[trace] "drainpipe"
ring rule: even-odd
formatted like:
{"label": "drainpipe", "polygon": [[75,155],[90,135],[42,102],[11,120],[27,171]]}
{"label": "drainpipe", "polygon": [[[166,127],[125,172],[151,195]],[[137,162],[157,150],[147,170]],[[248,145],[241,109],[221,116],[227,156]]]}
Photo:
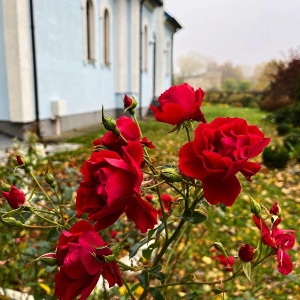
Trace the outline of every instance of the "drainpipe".
{"label": "drainpipe", "polygon": [[33,71],[33,80],[34,90],[35,110],[35,117],[36,129],[36,133],[39,138],[41,138],[40,125],[39,110],[38,91],[37,71],[36,54],[35,42],[35,38],[34,29],[35,31],[34,22],[33,2],[33,0],[29,0],[30,6],[30,11],[31,31],[32,51]]}
{"label": "drainpipe", "polygon": [[152,41],[153,47],[153,88],[152,92],[153,94],[152,101],[156,100],[155,99],[156,89],[156,36],[154,32],[153,37],[153,43]]}
{"label": "drainpipe", "polygon": [[142,48],[143,30],[142,26],[143,14],[142,15],[143,9],[143,5],[145,1],[146,0],[141,0],[140,3],[139,22],[140,37],[139,42],[139,118],[141,119],[143,118],[142,109],[142,75],[143,71],[142,66]]}

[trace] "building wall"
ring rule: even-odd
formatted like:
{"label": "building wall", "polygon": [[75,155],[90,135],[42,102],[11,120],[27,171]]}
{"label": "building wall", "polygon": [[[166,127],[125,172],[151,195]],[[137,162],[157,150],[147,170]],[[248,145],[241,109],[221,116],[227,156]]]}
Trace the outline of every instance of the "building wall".
{"label": "building wall", "polygon": [[4,41],[3,15],[2,2],[0,2],[0,67],[0,108],[1,106],[0,113],[0,120],[3,120],[8,121],[9,119],[9,113],[8,92],[7,82],[6,65],[6,59]]}
{"label": "building wall", "polygon": [[[115,116],[117,111],[122,111],[123,107],[122,99],[125,93],[135,96],[142,105],[145,114],[154,97],[159,96],[161,92],[171,85],[171,75],[165,70],[166,66],[165,42],[172,33],[170,28],[166,30],[163,15],[163,7],[153,7],[146,1],[142,9],[142,24],[148,26],[148,49],[147,54],[148,68],[142,72],[142,96],[139,95],[140,62],[139,58],[140,22],[140,0],[92,0],[95,13],[95,22],[94,26],[95,38],[94,56],[92,60],[87,60],[86,31],[86,0],[61,0],[57,1],[33,0],[33,11],[37,73],[37,78],[39,113],[42,135],[46,136],[56,134],[77,127],[93,124],[101,121],[100,113],[102,105],[110,116]],[[5,68],[0,68],[0,97],[1,104],[0,121],[14,121],[11,117],[11,109],[8,104],[10,88],[6,81],[7,76]],[[105,64],[103,43],[104,29],[104,13],[106,9],[109,13],[110,23],[110,59],[109,64]],[[31,118],[18,121],[34,122],[33,72],[28,66],[32,66],[32,55],[27,55],[26,63],[26,73],[31,82],[27,82],[28,97],[31,88]],[[31,42],[30,31],[30,15],[22,12],[23,18],[19,28],[26,28],[27,49]],[[7,59],[5,55],[5,40],[3,36],[3,25],[0,19],[0,62],[3,67]],[[3,0],[20,8],[29,10],[29,0]],[[156,46],[155,63],[156,71],[154,75],[154,45]],[[58,114],[53,108],[53,104],[58,104]],[[16,49],[22,49],[23,45],[16,45]],[[2,15],[2,6],[0,6],[0,12]],[[154,92],[154,79],[156,88]],[[20,97],[20,101],[25,100]]]}
{"label": "building wall", "polygon": [[66,114],[70,115],[84,113],[101,110],[101,104],[109,109],[114,107],[114,103],[112,97],[114,93],[114,81],[113,64],[109,67],[104,66],[101,60],[102,54],[101,39],[102,35],[100,17],[98,4],[95,8],[96,12],[96,62],[87,62],[84,56],[84,14],[82,5],[80,1],[66,0],[58,1],[34,1],[35,8],[34,12],[35,22],[36,49],[37,57],[38,86],[40,109],[40,119],[46,119],[52,117],[51,106],[51,100],[65,100],[67,103]]}

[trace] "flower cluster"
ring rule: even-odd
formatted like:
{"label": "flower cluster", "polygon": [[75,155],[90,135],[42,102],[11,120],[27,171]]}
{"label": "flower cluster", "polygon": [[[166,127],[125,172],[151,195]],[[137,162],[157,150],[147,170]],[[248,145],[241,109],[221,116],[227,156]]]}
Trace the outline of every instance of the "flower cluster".
{"label": "flower cluster", "polygon": [[[136,245],[129,255],[134,255],[142,245],[150,244],[146,256],[151,260],[152,253],[156,252],[152,267],[143,268],[139,278],[146,294],[149,290],[149,279],[151,275],[162,282],[164,279],[158,265],[170,245],[179,235],[186,221],[195,224],[203,222],[207,217],[206,206],[221,204],[228,206],[233,205],[241,191],[241,186],[237,176],[239,171],[248,181],[261,169],[259,163],[249,161],[260,154],[270,141],[256,126],[247,124],[246,120],[239,118],[217,118],[208,124],[200,107],[205,93],[200,89],[195,90],[186,83],[169,89],[158,98],[159,107],[150,106],[156,120],[175,126],[174,130],[186,129],[188,141],[181,147],[178,154],[178,166],[167,165],[156,168],[148,153],[148,149],[155,149],[154,144],[142,135],[135,113],[137,102],[134,97],[124,96],[124,108],[132,117],[123,116],[115,120],[102,115],[102,122],[108,132],[93,142],[94,150],[82,166],[80,170],[82,177],[76,195],[76,215],[65,222],[66,209],[60,206],[54,213],[57,219],[51,221],[51,225],[59,219],[58,229],[63,228],[54,252],[40,256],[41,261],[59,266],[58,272],[55,276],[55,294],[62,300],[85,299],[92,293],[101,275],[107,281],[110,288],[115,285],[122,286],[123,282],[119,267],[136,271],[135,267],[123,265],[117,258],[117,254],[101,236],[99,232],[111,226],[124,215],[131,220],[142,234],[152,231]],[[259,204],[255,204],[253,209],[255,225],[260,229],[262,242],[272,248],[272,254],[277,254],[279,272],[289,275],[293,266],[287,251],[294,247],[296,233],[292,230],[281,230],[277,228],[281,221],[280,208],[276,203],[269,212],[276,217],[270,230],[261,217]],[[236,256],[228,256],[223,246],[217,241],[214,248],[221,253],[213,257],[228,271],[232,271],[236,261],[243,264],[245,273],[249,279],[249,267],[256,258],[256,264],[260,263],[257,252],[250,244],[242,244]],[[3,189],[2,195],[13,209],[21,209],[26,201],[24,193],[12,185]],[[168,223],[170,217],[178,207],[181,213],[175,216],[179,221],[171,235],[167,228],[174,220]],[[47,172],[44,180],[57,192],[54,178]],[[32,175],[32,169],[18,156],[17,161],[19,166],[26,167],[25,171]],[[118,231],[110,230],[110,237],[118,243],[117,235]],[[8,222],[14,221],[4,213],[1,220]],[[164,229],[164,241],[160,244],[159,235]],[[169,191],[158,189],[163,184],[168,186]],[[192,122],[199,122],[194,131]],[[17,225],[22,226],[20,221],[15,220]],[[34,209],[30,207],[29,211],[34,213]],[[148,187],[149,182],[154,185]]]}
{"label": "flower cluster", "polygon": [[285,275],[289,274],[293,268],[293,264],[287,251],[292,249],[295,243],[295,230],[289,230],[279,229],[278,226],[281,222],[281,217],[277,215],[279,212],[279,207],[277,202],[270,208],[270,213],[274,214],[275,218],[273,220],[271,231],[262,218],[258,218],[258,217],[254,215],[253,218],[255,225],[260,229],[261,233],[261,237],[263,244],[271,247],[272,251],[271,253],[275,253],[277,256],[277,260],[278,264],[277,267],[279,272]]}

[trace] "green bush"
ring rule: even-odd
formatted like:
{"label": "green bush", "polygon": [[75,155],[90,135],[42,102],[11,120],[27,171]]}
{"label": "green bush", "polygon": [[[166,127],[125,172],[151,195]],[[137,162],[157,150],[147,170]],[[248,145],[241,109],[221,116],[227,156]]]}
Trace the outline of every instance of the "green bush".
{"label": "green bush", "polygon": [[288,134],[291,130],[291,126],[290,125],[286,123],[281,123],[283,124],[280,124],[276,127],[278,135],[280,136],[284,136]]}
{"label": "green bush", "polygon": [[289,160],[289,151],[284,147],[278,144],[277,144],[265,148],[262,154],[263,161],[266,166],[270,168],[277,168],[281,169],[285,168]]}
{"label": "green bush", "polygon": [[300,163],[300,144],[297,144],[294,148],[292,152],[292,156],[296,161]]}
{"label": "green bush", "polygon": [[300,134],[296,132],[292,132],[285,137],[283,143],[284,141],[284,146],[290,151],[292,151],[296,145],[300,144]]}

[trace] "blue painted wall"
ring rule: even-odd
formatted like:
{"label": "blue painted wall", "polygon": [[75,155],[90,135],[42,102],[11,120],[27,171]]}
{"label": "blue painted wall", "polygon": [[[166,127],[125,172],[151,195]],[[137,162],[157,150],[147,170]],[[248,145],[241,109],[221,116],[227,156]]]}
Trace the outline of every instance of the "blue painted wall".
{"label": "blue painted wall", "polygon": [[114,85],[113,70],[100,64],[102,52],[101,41],[102,34],[101,29],[101,24],[99,16],[99,6],[96,7],[96,14],[97,30],[96,34],[97,44],[97,59],[96,63],[86,63],[84,60],[84,35],[83,10],[81,5],[81,1],[67,0],[56,1],[34,0],[34,10],[37,59],[38,85],[40,108],[40,118],[42,119],[51,117],[51,108],[50,101],[55,100],[62,99],[67,101],[67,114],[70,115],[101,110],[102,103],[107,109],[114,108],[115,104],[113,99],[114,95]]}
{"label": "blue painted wall", "polygon": [[6,67],[5,53],[4,42],[3,18],[2,15],[3,14],[2,7],[2,2],[0,2],[0,120],[8,121],[9,119],[9,115],[8,92],[7,84]]}

